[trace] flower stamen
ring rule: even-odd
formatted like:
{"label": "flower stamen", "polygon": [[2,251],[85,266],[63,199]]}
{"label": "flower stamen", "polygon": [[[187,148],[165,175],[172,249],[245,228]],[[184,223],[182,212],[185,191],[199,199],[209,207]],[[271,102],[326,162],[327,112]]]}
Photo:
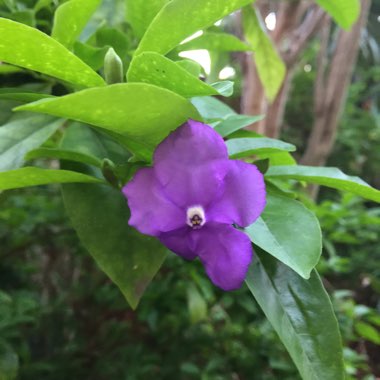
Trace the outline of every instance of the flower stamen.
{"label": "flower stamen", "polygon": [[204,209],[200,206],[194,206],[187,209],[187,224],[194,229],[198,229],[202,227],[205,223],[206,222]]}

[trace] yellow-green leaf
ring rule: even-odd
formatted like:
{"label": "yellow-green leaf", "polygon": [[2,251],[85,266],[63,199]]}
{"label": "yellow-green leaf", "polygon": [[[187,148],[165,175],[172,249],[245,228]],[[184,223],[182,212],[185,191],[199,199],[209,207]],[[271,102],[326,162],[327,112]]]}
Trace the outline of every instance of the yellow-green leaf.
{"label": "yellow-green leaf", "polygon": [[73,45],[75,41],[79,36],[86,25],[91,16],[99,5],[100,0],[70,0],[60,5],[57,9],[55,13],[52,33],[52,37],[69,48]]}
{"label": "yellow-green leaf", "polygon": [[82,61],[58,42],[47,35],[36,29],[4,18],[0,18],[0,61],[8,63],[45,74],[76,85],[85,87],[102,86],[105,84],[103,79],[94,71]]}
{"label": "yellow-green leaf", "polygon": [[248,6],[243,9],[243,25],[245,37],[254,50],[253,56],[262,85],[269,100],[273,101],[281,87],[286,73],[286,68],[273,43],[267,33],[264,25],[260,17],[251,6]]}
{"label": "yellow-green leaf", "polygon": [[206,28],[214,24],[218,20],[244,6],[252,2],[252,0],[190,0],[172,0],[164,6],[153,20],[143,37],[135,54],[139,54],[144,51],[154,51],[165,55],[187,37],[199,30]]}

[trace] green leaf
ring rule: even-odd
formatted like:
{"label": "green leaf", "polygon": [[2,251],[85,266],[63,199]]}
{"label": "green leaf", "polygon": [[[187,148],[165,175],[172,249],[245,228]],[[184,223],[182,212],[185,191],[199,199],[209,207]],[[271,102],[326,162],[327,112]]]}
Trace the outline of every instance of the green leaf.
{"label": "green leaf", "polygon": [[110,187],[99,185],[63,185],[63,192],[64,203],[72,223],[81,241],[96,261],[99,266],[121,290],[132,308],[136,308],[138,303],[146,288],[162,264],[166,256],[166,249],[155,238],[142,235],[132,228],[128,226],[129,212],[126,201],[121,192]]}
{"label": "green leaf", "polygon": [[360,321],[355,323],[355,329],[358,334],[363,338],[375,344],[380,345],[380,334],[378,330],[377,330],[372,326],[366,323]]}
{"label": "green leaf", "polygon": [[5,100],[0,102],[0,125],[3,125],[9,121],[14,115],[12,108],[19,104],[18,102],[10,100]]}
{"label": "green leaf", "polygon": [[124,60],[127,54],[130,47],[130,42],[128,36],[120,30],[118,29],[104,26],[104,27],[98,29],[95,35],[96,45],[99,47],[108,47],[106,48],[112,47],[120,57]]}
{"label": "green leaf", "polygon": [[74,151],[90,157],[95,160],[97,159],[102,162],[105,158],[109,159],[116,164],[123,164],[127,162],[130,157],[130,155],[118,142],[104,134],[101,133],[86,125],[74,121],[65,131],[64,137],[65,141],[65,148],[60,149],[65,150]]}
{"label": "green leaf", "polygon": [[190,284],[187,289],[187,300],[191,323],[196,323],[206,318],[207,316],[207,303],[198,290],[194,285],[195,284]]}
{"label": "green leaf", "polygon": [[188,51],[192,50],[205,49],[213,51],[221,51],[219,52],[227,51],[249,51],[253,49],[248,45],[233,35],[226,33],[204,32],[202,35],[178,46],[178,51]]}
{"label": "green leaf", "polygon": [[[267,157],[270,159],[270,166],[280,166],[297,165],[296,161],[290,153],[286,152],[283,152],[279,153],[271,154],[271,155]],[[263,158],[265,157],[260,157]]]}
{"label": "green leaf", "polygon": [[226,142],[229,154],[231,158],[236,158],[247,157],[256,154],[260,154],[275,153],[279,151],[287,151],[289,152],[297,150],[294,145],[278,140],[269,138],[261,137],[263,138],[257,137],[259,138],[241,138],[231,139]]}
{"label": "green leaf", "polygon": [[19,362],[17,354],[13,350],[4,340],[0,340],[0,380],[12,380],[16,379],[19,367]]}
{"label": "green leaf", "polygon": [[0,99],[17,100],[17,101],[26,102],[30,102],[39,100],[45,98],[49,97],[53,97],[52,95],[43,93],[38,93],[24,89],[16,88],[1,88],[0,91]]}
{"label": "green leaf", "polygon": [[319,5],[322,8],[336,21],[336,23],[344,29],[349,29],[358,18],[360,14],[360,0],[315,0]]}
{"label": "green leaf", "polygon": [[331,167],[320,167],[298,166],[279,166],[270,168],[267,174],[268,178],[274,178],[293,179],[330,187],[339,190],[347,191],[362,196],[362,197],[376,202],[380,202],[380,191],[372,187],[358,177],[349,176],[340,171],[339,169]]}
{"label": "green leaf", "polygon": [[76,85],[88,87],[105,85],[103,79],[88,66],[63,46],[52,38],[34,28],[6,19],[0,18],[0,33],[1,37],[0,52],[0,60],[12,64],[48,75]]}
{"label": "green leaf", "polygon": [[[142,235],[128,225],[129,211],[126,200],[121,192],[113,188],[100,185],[63,185],[63,192],[64,202],[73,226],[82,242],[96,261],[99,266],[121,290],[132,308],[136,307],[145,289],[159,269],[165,258],[167,249],[154,238]],[[113,159],[113,152],[106,149],[109,145],[105,143],[100,136],[96,137],[92,131],[83,126],[77,126],[68,128],[63,139],[62,149],[78,150],[83,149],[81,141],[78,137],[86,133],[87,137],[87,150],[90,154],[99,158],[107,156]]]}
{"label": "green leaf", "polygon": [[318,262],[322,251],[322,242],[320,226],[317,219],[314,214],[299,202],[285,197],[272,195],[267,195],[267,204],[261,217],[253,224],[245,229],[253,243],[272,255],[291,268],[301,276],[308,279],[312,270]]}
{"label": "green leaf", "polygon": [[1,61],[0,63],[0,75],[3,74],[11,74],[15,73],[22,72],[22,69],[18,67],[2,63]]}
{"label": "green leaf", "polygon": [[264,252],[257,250],[255,259],[246,278],[247,285],[287,349],[304,380],[345,380],[341,340],[338,324],[329,298],[316,271],[313,271],[310,280],[306,281],[298,276],[291,270]]}
{"label": "green leaf", "polygon": [[90,18],[100,4],[100,0],[70,0],[60,5],[55,12],[52,33],[52,37],[66,47],[71,48],[75,41],[79,36]]}
{"label": "green leaf", "polygon": [[171,60],[157,53],[151,52],[146,52],[134,57],[128,71],[127,78],[129,82],[140,82],[149,83],[160,87],[165,88],[185,97],[189,97],[211,95],[217,95],[221,93],[216,89],[202,81],[196,78],[186,70]]}
{"label": "green leaf", "polygon": [[281,87],[286,73],[286,68],[284,63],[278,53],[266,31],[265,27],[260,17],[250,5],[243,9],[243,27],[246,39],[252,47],[254,51],[254,59],[260,79],[269,100],[273,101]]}
{"label": "green leaf", "polygon": [[18,11],[12,11],[12,13],[1,13],[1,16],[26,25],[33,27],[35,27],[36,22],[35,18],[35,14],[33,10],[22,10]]}
{"label": "green leaf", "polygon": [[211,84],[211,87],[215,89],[221,96],[228,97],[233,95],[234,87],[234,82],[225,80],[226,81],[222,81],[216,82]]}
{"label": "green leaf", "polygon": [[[297,199],[297,194],[288,188],[292,185],[288,184],[280,183],[280,184],[276,181],[270,180],[266,178],[265,182],[267,194],[274,195],[278,195],[286,197],[293,199]],[[254,163],[256,166],[256,161]]]}
{"label": "green leaf", "polygon": [[222,120],[221,122],[214,126],[214,128],[222,137],[226,137],[236,131],[246,127],[263,119],[264,115],[251,116],[245,115],[231,115]]}
{"label": "green leaf", "polygon": [[47,158],[64,160],[73,161],[95,166],[101,168],[102,164],[102,161],[96,157],[82,153],[74,151],[56,148],[38,148],[40,149],[35,149],[31,151],[25,156],[25,160],[30,160],[40,158]]}
{"label": "green leaf", "polygon": [[244,6],[252,2],[252,0],[220,0],[216,2],[213,0],[172,0],[164,6],[151,23],[143,37],[136,51],[137,55],[145,51],[152,51],[165,54],[171,50],[187,37],[199,30],[206,28],[214,24],[218,20]]}
{"label": "green leaf", "polygon": [[35,3],[34,8],[35,13],[39,12],[42,9],[50,6],[52,1],[50,0],[39,0]]}
{"label": "green leaf", "polygon": [[172,92],[152,85],[139,83],[131,83],[127,84],[116,84],[105,87],[88,89],[58,98],[43,100],[18,107],[16,110],[25,110],[44,113],[76,120],[106,129],[123,135],[146,146],[152,151],[158,143],[167,136],[169,132],[175,129],[189,118],[200,119],[197,111],[187,100]]}
{"label": "green leaf", "polygon": [[17,169],[4,172],[0,172],[0,190],[6,190],[41,185],[56,183],[104,183],[104,181],[94,177],[73,171],[61,170],[51,170],[34,167],[25,167],[23,168]]}
{"label": "green leaf", "polygon": [[[297,164],[295,160],[290,153],[286,151],[277,152],[273,152],[263,153],[257,153],[257,156],[262,159],[269,158],[270,162],[270,166],[285,165],[295,165]],[[229,137],[232,138],[252,138],[263,137],[265,136],[251,130],[239,130],[232,133]]]}
{"label": "green leaf", "polygon": [[221,101],[215,98],[211,97],[195,97],[191,99],[192,103],[196,108],[202,117],[207,120],[212,120],[219,119],[227,117],[231,115],[236,115],[236,112],[230,107]]}
{"label": "green leaf", "polygon": [[149,25],[162,7],[171,0],[128,0],[126,3],[126,15],[127,20],[131,25],[135,35],[140,39],[144,34]]}
{"label": "green leaf", "polygon": [[5,171],[18,168],[24,164],[24,155],[29,151],[38,147],[44,142],[63,124],[63,120],[59,120],[41,115],[33,115],[28,117],[13,119],[5,125],[0,128],[0,171]]}
{"label": "green leaf", "polygon": [[108,50],[108,47],[101,47],[103,48],[94,47],[90,45],[82,43],[78,41],[74,45],[74,51],[76,55],[94,70],[98,70],[103,67],[104,63],[104,57]]}
{"label": "green leaf", "polygon": [[[262,174],[265,175],[269,167],[270,161],[269,163],[269,159],[261,159],[259,160],[255,160],[253,163]],[[267,183],[266,186],[268,189]]]}
{"label": "green leaf", "polygon": [[176,61],[175,63],[184,69],[197,78],[199,78],[199,77],[202,72],[202,67],[199,63],[189,59],[182,59],[184,60]]}

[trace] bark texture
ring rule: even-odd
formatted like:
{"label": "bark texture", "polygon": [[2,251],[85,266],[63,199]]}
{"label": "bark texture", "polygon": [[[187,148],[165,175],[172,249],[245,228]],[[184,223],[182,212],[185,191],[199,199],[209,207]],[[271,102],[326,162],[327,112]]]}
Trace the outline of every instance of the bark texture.
{"label": "bark texture", "polygon": [[[273,9],[276,13],[276,26],[271,35],[274,43],[286,65],[287,70],[284,82],[276,98],[272,104],[267,100],[254,63],[251,56],[247,56],[245,68],[245,87],[242,98],[242,109],[243,113],[252,115],[265,114],[267,118],[251,127],[258,132],[274,138],[278,137],[281,129],[286,102],[288,98],[289,90],[297,60],[302,52],[306,47],[311,38],[316,34],[320,27],[325,14],[319,7],[312,5],[306,0],[294,0],[292,1],[283,1],[276,4],[277,8]],[[264,0],[259,0],[257,4],[261,14],[264,18],[268,13],[268,2]]]}
{"label": "bark texture", "polygon": [[352,29],[348,31],[339,30],[336,40],[334,51],[327,69],[327,52],[329,33],[329,27],[326,23],[323,28],[320,54],[318,60],[318,65],[317,80],[315,86],[314,108],[315,118],[314,124],[301,163],[305,165],[321,166],[325,164],[334,144],[339,123],[339,119],[346,100],[348,89],[359,51],[361,32],[367,21],[371,0],[361,0],[361,14],[359,19]]}

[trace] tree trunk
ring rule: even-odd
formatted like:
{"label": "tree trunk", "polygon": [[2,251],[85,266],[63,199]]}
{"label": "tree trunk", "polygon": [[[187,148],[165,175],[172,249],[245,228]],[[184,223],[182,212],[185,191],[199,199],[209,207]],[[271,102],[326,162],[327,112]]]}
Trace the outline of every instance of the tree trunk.
{"label": "tree trunk", "polygon": [[[310,5],[308,1],[296,0],[294,1],[286,1],[279,3],[276,12],[277,20],[275,29],[271,35],[276,46],[286,65],[287,70],[284,82],[275,100],[271,103],[266,99],[264,90],[260,80],[253,60],[251,56],[247,56],[245,68],[245,86],[242,98],[242,112],[251,115],[265,114],[266,118],[250,127],[252,129],[269,137],[278,138],[283,122],[283,118],[286,104],[295,67],[299,56],[305,48],[310,40],[318,30],[325,13],[318,6]],[[264,16],[270,11],[265,8],[268,4],[262,0],[257,3],[260,13]]]}
{"label": "tree trunk", "polygon": [[[245,72],[245,76],[243,94],[241,101],[242,114],[253,115],[258,115],[265,114],[266,108],[266,103],[264,89],[259,78],[257,71],[256,66],[252,58],[251,53],[246,56]],[[250,129],[254,130],[259,133],[265,134],[265,125],[259,122],[252,125]]]}
{"label": "tree trunk", "polygon": [[353,71],[358,55],[361,32],[366,23],[371,2],[371,0],[361,0],[361,14],[359,19],[352,29],[348,31],[339,30],[336,46],[330,65],[328,73],[324,74],[324,65],[319,62],[315,93],[315,121],[307,145],[304,155],[301,160],[302,164],[306,165],[321,166],[325,164],[332,150],[335,140],[340,117],[346,98]]}

